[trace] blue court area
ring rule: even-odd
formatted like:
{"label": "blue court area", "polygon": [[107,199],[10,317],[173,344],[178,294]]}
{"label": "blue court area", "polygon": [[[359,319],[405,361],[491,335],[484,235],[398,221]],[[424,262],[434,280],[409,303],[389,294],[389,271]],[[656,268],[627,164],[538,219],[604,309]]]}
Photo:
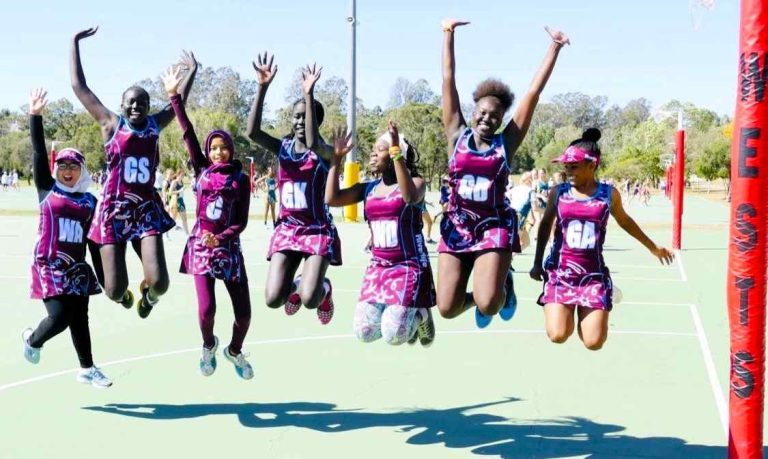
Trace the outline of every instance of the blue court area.
{"label": "blue court area", "polygon": [[[725,203],[687,195],[682,255],[674,266],[664,266],[614,224],[609,226],[605,256],[624,300],[613,309],[609,340],[600,352],[587,352],[575,336],[564,345],[550,344],[543,330],[543,314],[535,302],[541,286],[529,278],[533,247],[513,260],[519,312],[509,323],[496,318],[486,330],[476,330],[471,312],[451,321],[436,317],[437,337],[432,348],[359,343],[352,335],[352,315],[367,258],[363,250],[368,233],[364,224],[339,224],[345,265],[330,269],[337,315],[329,325],[321,326],[313,311],[303,310],[293,317],[264,306],[262,289],[267,269],[265,255],[269,234],[255,214],[242,238],[251,286],[253,320],[245,347],[256,374],[251,382],[238,379],[231,364],[219,356],[219,369],[207,379],[197,372],[201,341],[197,325],[196,300],[190,277],[177,273],[184,237],[175,231],[166,249],[172,287],[146,321],[101,296],[92,299],[90,316],[95,361],[115,383],[111,389],[99,390],[74,382],[77,361],[67,331],[47,343],[38,366],[24,361],[20,335],[25,326],[35,326],[44,315],[42,303],[28,299],[29,263],[38,223],[31,189],[18,193],[0,193],[0,287],[0,346],[0,404],[3,414],[1,457],[193,457],[246,455],[273,458],[341,457],[414,457],[427,458],[486,457],[518,458],[723,457],[726,452],[724,431],[728,361],[725,277],[728,208]],[[654,239],[670,244],[672,204],[656,195],[648,207],[629,206],[629,211]],[[220,285],[216,333],[224,343],[229,340],[232,314],[225,289]],[[129,253],[131,288],[136,289],[141,278],[139,261]],[[261,202],[253,202],[253,212],[261,212]]]}

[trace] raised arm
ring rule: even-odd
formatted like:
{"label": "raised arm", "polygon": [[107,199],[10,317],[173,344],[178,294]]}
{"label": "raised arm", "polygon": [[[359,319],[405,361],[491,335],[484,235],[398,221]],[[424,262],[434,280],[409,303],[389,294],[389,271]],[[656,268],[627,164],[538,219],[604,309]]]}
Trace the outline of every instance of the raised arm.
{"label": "raised arm", "polygon": [[667,249],[657,245],[646,235],[633,218],[626,213],[623,207],[620,193],[613,186],[611,189],[611,213],[620,227],[646,247],[651,253],[659,259],[662,264],[671,264],[675,256]]}
{"label": "raised arm", "polygon": [[307,148],[313,151],[326,161],[332,161],[334,154],[334,147],[320,142],[319,128],[315,111],[314,94],[313,90],[316,83],[320,78],[322,67],[318,68],[314,63],[310,68],[309,64],[302,72],[302,87],[304,94],[304,99],[306,110],[305,127],[306,131],[305,135]]}
{"label": "raised arm", "polygon": [[70,73],[72,89],[78,99],[93,118],[95,118],[101,127],[103,139],[107,140],[111,138],[114,132],[117,120],[117,116],[105,107],[95,94],[93,93],[87,85],[81,63],[79,47],[79,41],[95,34],[98,29],[98,27],[81,31],[75,34],[71,42],[70,59]]}
{"label": "raised arm", "polygon": [[43,125],[41,113],[47,103],[46,96],[47,94],[41,87],[32,91],[30,95],[29,113],[30,115],[30,133],[33,150],[33,159],[32,163],[33,173],[33,177],[38,194],[51,190],[54,184],[54,180],[49,169],[48,156],[45,144]]}
{"label": "raised arm", "polygon": [[503,137],[507,154],[509,160],[522,142],[530,126],[531,121],[540,96],[553,70],[560,51],[563,46],[570,44],[568,37],[562,32],[545,27],[552,40],[542,63],[533,79],[527,92],[520,101],[512,118],[503,131]]}
{"label": "raised arm", "polygon": [[172,108],[182,131],[182,136],[196,175],[203,169],[209,165],[208,160],[202,150],[194,130],[193,126],[186,113],[182,96],[178,93],[178,89],[181,82],[180,72],[181,68],[177,66],[169,69],[162,77],[164,87],[170,99]]}
{"label": "raised arm", "polygon": [[353,135],[347,133],[346,126],[337,129],[334,133],[334,157],[332,158],[325,189],[325,201],[327,205],[336,207],[354,204],[363,201],[364,197],[365,185],[362,183],[358,183],[349,188],[344,189],[340,189],[338,177],[343,159],[352,148],[351,139]]}
{"label": "raised arm", "polygon": [[461,111],[460,101],[456,87],[455,72],[454,33],[455,28],[470,23],[451,19],[442,20],[443,36],[442,69],[443,76],[442,87],[442,114],[445,133],[449,140],[449,148],[452,147],[459,134],[466,124]]}
{"label": "raised arm", "polygon": [[[198,69],[198,64],[193,53],[187,51],[183,51],[179,64],[176,68],[187,72],[185,78],[177,84],[176,91],[180,96],[182,104],[186,104],[195,77]],[[166,127],[172,120],[175,115],[175,110],[170,103],[154,115],[156,121],[161,129]]]}
{"label": "raised arm", "polygon": [[261,129],[265,97],[268,88],[278,70],[278,66],[273,64],[274,55],[270,55],[265,51],[264,55],[258,55],[257,62],[253,62],[253,66],[256,72],[256,80],[259,85],[248,119],[246,134],[251,140],[274,154],[279,154],[281,144],[280,140],[273,137]]}
{"label": "raised arm", "polygon": [[556,187],[549,195],[546,208],[540,222],[538,230],[537,237],[534,261],[530,274],[533,279],[541,281],[544,275],[543,264],[543,259],[544,253],[551,231],[552,226],[555,220],[557,212],[557,199],[558,193]]}
{"label": "raised arm", "polygon": [[399,134],[397,126],[391,119],[388,124],[388,128],[392,141],[389,151],[390,157],[393,163],[399,188],[404,201],[409,204],[419,203],[424,199],[425,191],[425,183],[423,179],[419,178],[413,178],[406,166],[406,162],[399,144]]}

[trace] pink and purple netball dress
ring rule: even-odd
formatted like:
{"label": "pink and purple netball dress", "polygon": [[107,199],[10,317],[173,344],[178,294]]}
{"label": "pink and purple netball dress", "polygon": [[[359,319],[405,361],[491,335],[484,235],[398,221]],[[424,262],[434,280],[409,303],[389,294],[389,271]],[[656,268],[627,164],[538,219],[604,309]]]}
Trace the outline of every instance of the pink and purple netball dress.
{"label": "pink and purple netball dress", "polygon": [[32,281],[31,290],[31,297],[35,299],[44,299],[60,295],[88,296],[100,293],[101,289],[92,268],[85,262],[86,236],[96,205],[96,199],[91,193],[69,193],[54,185],[49,193],[40,203],[39,238],[34,250],[31,272]]}
{"label": "pink and purple netball dress", "polygon": [[366,185],[364,210],[372,235],[371,259],[367,268],[358,301],[360,303],[391,305],[399,305],[411,308],[428,308],[435,305],[436,297],[432,273],[428,253],[422,231],[422,213],[424,204],[410,205],[403,200],[399,187],[396,187],[385,196],[375,196],[373,190],[381,180],[376,180]]}
{"label": "pink and purple netball dress", "polygon": [[341,246],[339,237],[331,215],[324,201],[325,182],[328,178],[328,164],[311,149],[301,153],[294,153],[295,141],[291,138],[284,138],[278,155],[278,166],[277,182],[280,204],[280,213],[271,241],[267,259],[271,259],[272,255],[277,252],[297,252],[306,255],[319,255],[328,259],[331,265],[341,265]]}
{"label": "pink and purple netball dress", "polygon": [[516,214],[507,201],[505,195],[509,171],[502,135],[494,135],[490,149],[478,151],[469,146],[473,131],[468,127],[457,141],[448,165],[448,172],[451,189],[446,216],[441,222],[441,240],[438,248],[438,252],[455,253],[468,253],[496,249],[520,252],[520,245],[516,227]]}
{"label": "pink and purple netball dress", "polygon": [[609,271],[603,259],[603,248],[610,211],[612,186],[600,183],[595,194],[585,199],[574,197],[570,183],[564,183],[557,188],[557,216],[554,242],[549,256],[543,265],[549,278],[544,284],[543,292],[538,300],[538,304],[556,303],[607,310],[612,310],[612,283]]}
{"label": "pink and purple netball dress", "polygon": [[174,227],[174,222],[165,210],[160,196],[154,189],[155,175],[159,160],[158,138],[160,130],[153,115],[147,118],[146,126],[142,131],[134,130],[120,115],[114,135],[105,145],[107,173],[107,178],[104,184],[103,198],[99,203],[88,238],[99,244],[112,244],[161,234]]}

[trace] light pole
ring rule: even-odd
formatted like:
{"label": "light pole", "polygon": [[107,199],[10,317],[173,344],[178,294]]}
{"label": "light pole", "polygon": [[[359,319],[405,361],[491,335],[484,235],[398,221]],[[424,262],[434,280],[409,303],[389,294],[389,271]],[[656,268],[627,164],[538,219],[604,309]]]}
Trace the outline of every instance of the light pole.
{"label": "light pole", "polygon": [[[346,18],[350,25],[351,39],[350,80],[350,88],[347,119],[348,125],[348,130],[352,135],[353,148],[347,156],[344,168],[344,184],[346,188],[358,183],[360,167],[356,157],[356,67],[356,0],[350,0],[350,15]],[[357,222],[357,204],[344,207],[344,219],[348,222]]]}

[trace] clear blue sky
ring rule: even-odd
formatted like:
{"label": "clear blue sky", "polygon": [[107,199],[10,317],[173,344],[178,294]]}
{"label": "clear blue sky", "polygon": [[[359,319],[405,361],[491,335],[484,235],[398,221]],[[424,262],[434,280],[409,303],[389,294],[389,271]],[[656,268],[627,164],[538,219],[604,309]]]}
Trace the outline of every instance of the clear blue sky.
{"label": "clear blue sky", "polygon": [[[636,97],[646,97],[656,106],[675,98],[731,115],[735,101],[738,30],[738,1],[719,0],[714,11],[707,14],[699,31],[693,31],[687,0],[584,0],[495,0],[484,2],[449,0],[358,0],[358,95],[366,106],[386,105],[395,78],[427,79],[436,93],[440,87],[441,18],[460,17],[473,22],[457,32],[457,76],[461,101],[469,101],[473,86],[490,75],[504,79],[517,94],[525,91],[550,41],[542,26],[559,27],[571,37],[573,45],[564,50],[542,99],[557,93],[578,91],[591,95],[607,95],[610,103],[622,104]],[[284,106],[284,92],[297,66],[315,60],[324,66],[324,78],[333,75],[349,78],[349,28],[346,21],[350,0],[308,1],[222,0],[218,1],[172,0],[105,2],[101,0],[34,0],[12,2],[3,6],[4,38],[0,62],[0,107],[16,109],[26,102],[30,87],[47,87],[51,100],[63,97],[76,101],[69,85],[68,54],[70,39],[76,31],[99,24],[99,33],[83,42],[81,51],[88,84],[108,107],[117,108],[121,92],[133,82],[160,74],[164,68],[177,60],[181,49],[192,49],[204,66],[230,66],[247,78],[254,78],[250,63],[261,49],[274,51],[280,70],[267,98],[269,107]]]}

